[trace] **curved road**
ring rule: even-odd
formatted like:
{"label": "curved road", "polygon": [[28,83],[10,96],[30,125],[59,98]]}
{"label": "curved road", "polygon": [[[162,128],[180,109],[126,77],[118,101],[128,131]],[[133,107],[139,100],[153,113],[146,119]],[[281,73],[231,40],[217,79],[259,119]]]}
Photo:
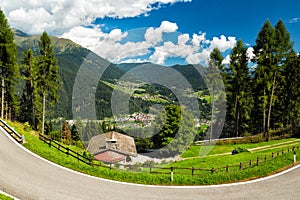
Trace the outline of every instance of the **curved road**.
{"label": "curved road", "polygon": [[3,129],[0,129],[0,190],[10,194],[20,199],[36,199],[71,200],[80,199],[85,200],[90,199],[95,200],[133,200],[137,199],[150,200],[161,199],[166,200],[203,199],[208,200],[231,199],[265,199],[280,200],[284,199],[295,200],[300,198],[300,168],[296,169],[270,179],[266,179],[240,184],[217,186],[191,187],[172,187],[146,186],[120,183],[92,177],[68,170],[52,164],[45,160],[40,158],[25,150],[22,146],[17,144],[5,134],[3,133]]}

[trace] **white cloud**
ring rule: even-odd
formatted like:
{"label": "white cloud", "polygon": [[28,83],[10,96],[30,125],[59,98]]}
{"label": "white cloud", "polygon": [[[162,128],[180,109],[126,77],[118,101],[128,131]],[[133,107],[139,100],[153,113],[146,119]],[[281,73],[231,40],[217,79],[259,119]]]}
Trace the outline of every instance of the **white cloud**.
{"label": "white cloud", "polygon": [[178,37],[178,45],[184,45],[188,42],[190,38],[189,39],[189,34],[183,34],[179,36]]}
{"label": "white cloud", "polygon": [[230,64],[231,60],[230,55],[227,55],[222,62],[222,64],[226,65]]}
{"label": "white cloud", "polygon": [[176,23],[174,23],[167,21],[163,21],[161,24],[159,29],[163,30],[161,31],[166,33],[175,32],[178,28],[178,27]]}
{"label": "white cloud", "polygon": [[146,41],[147,42],[153,45],[157,45],[158,43],[162,42],[162,37],[163,33],[168,33],[175,32],[178,28],[177,24],[167,21],[163,21],[160,26],[161,27],[155,28],[151,27],[147,29],[145,34],[144,37]]}
{"label": "white cloud", "polygon": [[288,23],[292,24],[293,23],[297,23],[300,19],[298,16],[297,18],[293,18],[288,20]]}
{"label": "white cloud", "polygon": [[228,39],[225,37],[227,36],[221,35],[219,39],[218,37],[213,37],[213,39],[214,40],[210,41],[210,48],[211,50],[215,48],[220,48],[218,49],[222,52],[224,52],[228,49],[232,49],[236,44],[236,38],[234,37],[228,37]]}
{"label": "white cloud", "polygon": [[[163,21],[159,27],[149,27],[144,32],[137,29],[131,30],[124,32],[120,29],[114,29],[109,33],[105,33],[101,30],[102,26],[96,26],[90,28],[79,26],[73,28],[61,36],[70,39],[79,44],[93,51],[102,57],[114,63],[127,62],[150,62],[158,64],[164,64],[168,58],[183,58],[187,63],[194,64],[205,63],[209,57],[211,52],[215,48],[219,48],[223,52],[234,47],[236,43],[236,39],[233,37],[226,37],[223,35],[219,37],[215,37],[211,40],[206,38],[206,33],[193,34],[191,38],[189,34],[185,33],[184,34],[176,32],[178,28],[177,24],[167,21]],[[137,42],[126,40],[128,35],[133,32],[135,34],[145,33],[139,37],[145,39]],[[177,41],[173,34],[169,39],[168,36],[171,32],[177,34]],[[228,63],[229,57],[223,61]],[[137,33],[133,31],[138,30]],[[249,47],[249,52],[251,52]]]}
{"label": "white cloud", "polygon": [[[8,0],[2,0],[1,5],[12,27],[17,28],[28,33],[33,34],[41,33],[45,30],[50,33],[59,35],[64,33],[77,26],[84,25],[90,25],[95,18],[113,17],[117,18],[134,17],[142,15],[147,15],[154,9],[159,9],[162,4],[172,4],[178,2],[189,2],[192,0],[112,0],[92,0],[88,1],[78,0]],[[172,24],[163,24],[166,31],[170,29],[174,30],[174,26],[168,26]]]}
{"label": "white cloud", "polygon": [[247,50],[247,55],[250,60],[254,58],[254,56],[255,56],[253,47],[249,47]]}

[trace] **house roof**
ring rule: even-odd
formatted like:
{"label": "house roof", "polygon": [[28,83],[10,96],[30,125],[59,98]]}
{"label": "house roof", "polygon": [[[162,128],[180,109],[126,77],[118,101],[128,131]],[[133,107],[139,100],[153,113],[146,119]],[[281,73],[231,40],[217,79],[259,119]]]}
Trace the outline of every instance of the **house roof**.
{"label": "house roof", "polygon": [[121,161],[125,159],[127,157],[124,155],[119,153],[112,150],[107,149],[102,152],[95,155],[94,158],[103,162],[108,163],[113,163]]}
{"label": "house roof", "polygon": [[107,133],[98,135],[91,138],[88,146],[87,151],[88,151],[94,155],[96,155],[108,149],[110,149],[114,151],[125,155],[136,156],[137,154],[134,138],[114,131],[112,131]]}

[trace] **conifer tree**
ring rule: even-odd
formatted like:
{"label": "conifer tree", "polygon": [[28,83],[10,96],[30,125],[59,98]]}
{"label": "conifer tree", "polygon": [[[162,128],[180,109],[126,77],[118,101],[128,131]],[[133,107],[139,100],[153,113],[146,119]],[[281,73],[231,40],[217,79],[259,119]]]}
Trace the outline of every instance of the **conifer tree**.
{"label": "conifer tree", "polygon": [[249,73],[247,52],[247,48],[243,44],[242,40],[238,40],[237,44],[232,50],[230,57],[230,66],[228,74],[227,100],[228,107],[227,116],[227,123],[231,123],[229,122],[232,121],[234,135],[237,137],[242,135],[242,131],[246,131],[249,126],[250,113],[251,113],[253,106],[253,100],[251,88],[251,79]]}
{"label": "conifer tree", "polygon": [[16,95],[15,86],[17,82],[19,74],[19,68],[17,64],[17,50],[16,46],[14,42],[14,35],[12,29],[11,29],[3,12],[0,9],[0,67],[1,73],[0,71],[1,79],[1,118],[7,118],[16,117],[18,110],[18,99]]}
{"label": "conifer tree", "polygon": [[37,128],[36,119],[36,111],[35,107],[38,106],[34,103],[36,103],[35,99],[36,93],[36,77],[38,68],[37,67],[37,62],[31,50],[28,50],[24,52],[22,62],[21,60],[22,65],[21,70],[21,74],[25,80],[25,88],[24,88],[21,100],[21,111],[22,115],[19,117],[22,123],[23,122],[29,122],[30,125],[35,129]]}
{"label": "conifer tree", "polygon": [[41,36],[39,42],[39,48],[40,52],[39,61],[39,69],[37,75],[37,90],[39,95],[42,99],[42,126],[41,130],[42,134],[44,133],[44,129],[46,110],[46,100],[49,105],[53,105],[53,103],[57,102],[58,98],[58,94],[57,92],[61,85],[61,82],[59,73],[58,69],[57,60],[55,57],[53,46],[50,38],[46,32],[44,32]]}

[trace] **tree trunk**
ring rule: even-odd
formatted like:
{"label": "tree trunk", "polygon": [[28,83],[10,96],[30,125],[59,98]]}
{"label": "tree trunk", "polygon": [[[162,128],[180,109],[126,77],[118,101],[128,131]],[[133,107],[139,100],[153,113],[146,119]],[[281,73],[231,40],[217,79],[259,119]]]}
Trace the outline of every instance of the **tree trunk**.
{"label": "tree trunk", "polygon": [[45,119],[45,110],[46,96],[44,91],[43,96],[43,106],[42,110],[43,108],[42,115],[42,135],[44,135],[44,131]]}
{"label": "tree trunk", "polygon": [[213,140],[212,139],[213,134],[213,130],[214,116],[214,95],[215,85],[214,83],[212,94],[212,112],[211,121],[210,132],[209,141]]}
{"label": "tree trunk", "polygon": [[[267,132],[266,131],[266,110],[265,99],[263,99],[263,133]],[[262,98],[265,98],[266,93],[265,88],[264,86],[264,97]]]}
{"label": "tree trunk", "polygon": [[1,89],[1,94],[2,92],[1,97],[1,117],[3,120],[4,116],[4,102],[5,88],[4,89],[5,85],[4,82],[4,78],[2,78]]}
{"label": "tree trunk", "polygon": [[273,79],[273,81],[271,94],[270,101],[268,115],[267,127],[267,131],[269,131],[270,127],[271,113],[273,100],[275,88],[276,78],[276,71]]}
{"label": "tree trunk", "polygon": [[234,129],[235,131],[235,135],[237,138],[239,133],[238,132],[238,119],[239,121],[238,116],[238,97],[236,94],[235,103],[235,125]]}
{"label": "tree trunk", "polygon": [[5,107],[5,119],[8,120],[8,102],[6,102]]}

